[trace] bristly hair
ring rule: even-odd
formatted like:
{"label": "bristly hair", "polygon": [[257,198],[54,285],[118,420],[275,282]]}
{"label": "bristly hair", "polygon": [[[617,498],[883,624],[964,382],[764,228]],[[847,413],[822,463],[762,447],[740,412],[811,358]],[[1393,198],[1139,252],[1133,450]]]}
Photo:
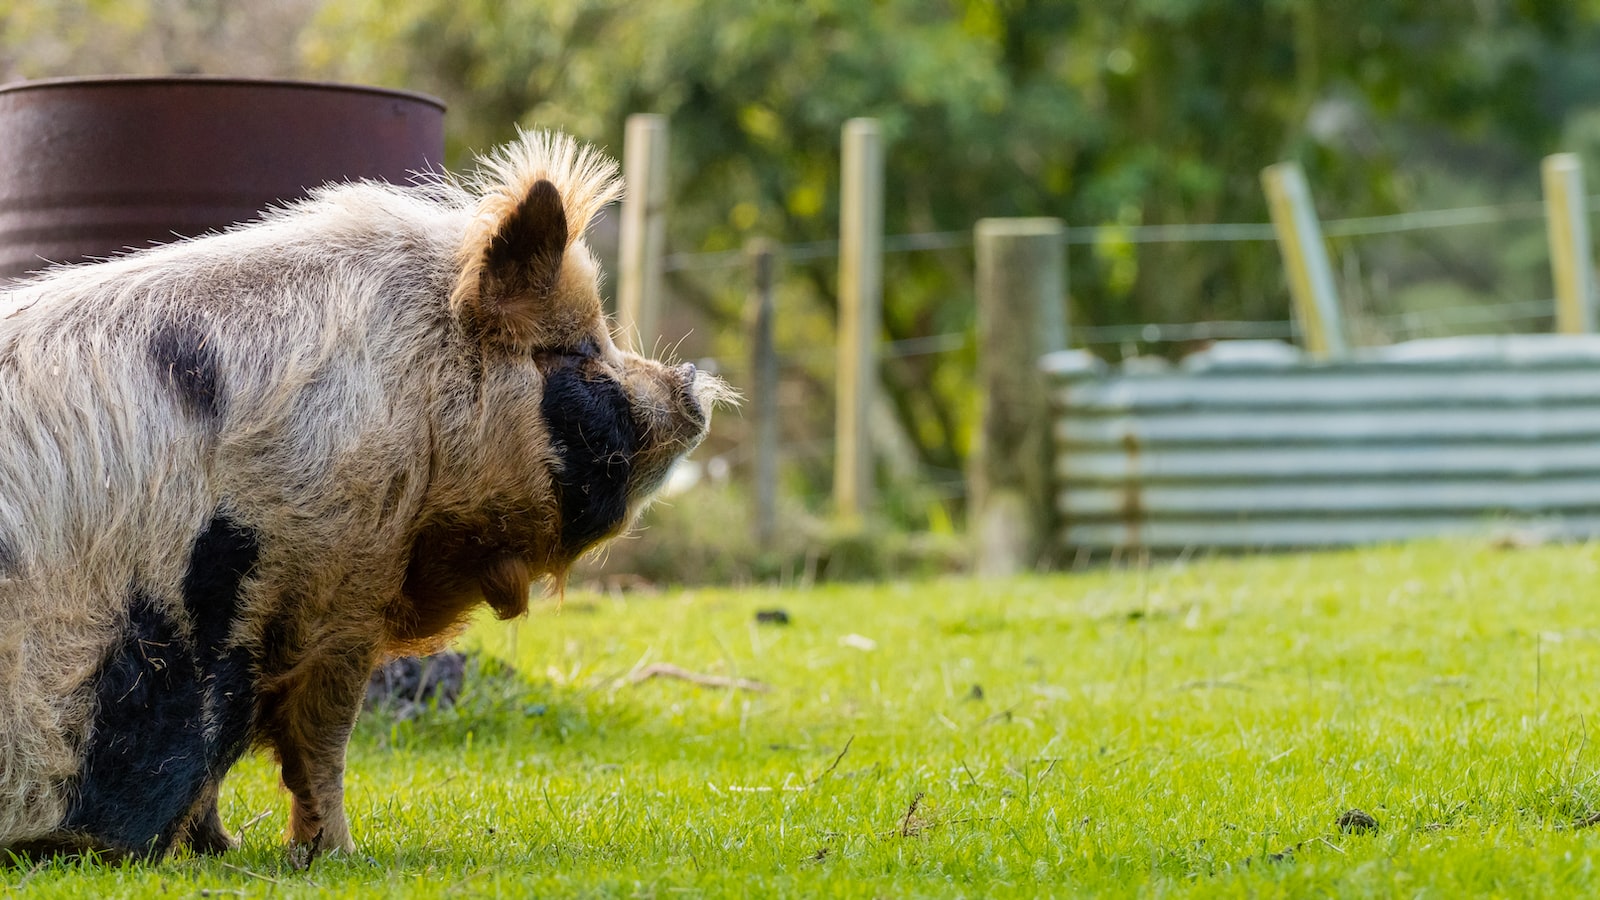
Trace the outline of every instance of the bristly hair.
{"label": "bristly hair", "polygon": [[502,225],[518,208],[538,181],[547,179],[557,188],[569,226],[569,243],[580,238],[594,217],[607,205],[620,199],[624,188],[615,162],[590,146],[581,144],[571,136],[544,130],[528,132],[520,129],[516,140],[477,160],[476,170],[461,183],[462,188],[479,199],[475,215],[457,251],[458,277],[450,298],[451,310],[458,313],[475,298],[488,247]]}

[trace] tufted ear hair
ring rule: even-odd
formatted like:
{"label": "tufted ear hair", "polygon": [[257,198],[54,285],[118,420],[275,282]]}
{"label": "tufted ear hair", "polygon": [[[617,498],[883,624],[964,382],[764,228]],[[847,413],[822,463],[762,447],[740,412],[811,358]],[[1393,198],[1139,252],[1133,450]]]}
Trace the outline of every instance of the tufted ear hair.
{"label": "tufted ear hair", "polygon": [[597,327],[601,313],[597,296],[582,283],[594,277],[593,263],[578,237],[601,209],[621,196],[622,186],[614,162],[568,136],[545,131],[521,132],[516,140],[479,159],[475,173],[459,185],[478,201],[455,252],[456,276],[448,306],[459,322],[486,343],[524,349],[534,346],[561,344],[580,331]]}
{"label": "tufted ear hair", "polygon": [[563,200],[553,182],[542,178],[534,183],[520,202],[501,217],[462,274],[462,283],[457,288],[462,312],[489,336],[510,344],[527,344],[539,332],[542,319],[548,315],[560,277],[570,232]]}

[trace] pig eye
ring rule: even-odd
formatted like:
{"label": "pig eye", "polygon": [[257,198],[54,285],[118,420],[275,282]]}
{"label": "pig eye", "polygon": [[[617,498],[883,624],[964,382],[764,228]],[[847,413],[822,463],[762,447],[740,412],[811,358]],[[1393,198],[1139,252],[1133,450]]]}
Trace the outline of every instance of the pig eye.
{"label": "pig eye", "polygon": [[550,347],[536,349],[533,354],[536,363],[546,370],[556,369],[579,365],[598,356],[600,351],[597,342],[591,337],[585,337],[572,347]]}

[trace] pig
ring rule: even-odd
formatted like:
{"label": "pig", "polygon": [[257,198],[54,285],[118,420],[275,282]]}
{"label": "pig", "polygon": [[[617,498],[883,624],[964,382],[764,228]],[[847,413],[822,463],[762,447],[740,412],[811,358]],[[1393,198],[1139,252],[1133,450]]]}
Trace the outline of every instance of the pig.
{"label": "pig", "polygon": [[622,192],[614,163],[564,134],[529,132],[480,159],[473,174],[397,186],[369,181],[332,185],[222,232],[81,265],[51,268],[0,290],[0,847],[26,854],[85,851],[158,860],[179,845],[209,855],[237,845],[218,817],[218,787],[238,758],[257,747],[274,754],[291,802],[287,839],[293,852],[354,851],[342,797],[346,749],[370,671],[385,658],[441,648],[481,603],[503,619],[525,614],[533,584],[561,585],[576,559],[630,525],[674,464],[705,437],[712,408],[731,394],[713,375],[629,353],[614,342],[599,296],[600,270],[582,235],[594,216]]}

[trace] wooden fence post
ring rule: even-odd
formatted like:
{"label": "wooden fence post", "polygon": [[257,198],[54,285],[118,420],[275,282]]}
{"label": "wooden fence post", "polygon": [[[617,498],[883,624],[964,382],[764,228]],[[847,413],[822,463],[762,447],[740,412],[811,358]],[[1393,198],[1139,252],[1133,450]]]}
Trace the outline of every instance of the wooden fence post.
{"label": "wooden fence post", "polygon": [[869,413],[876,391],[881,313],[881,293],[884,159],[879,122],[870,118],[850,119],[843,128],[842,179],[840,239],[836,439],[834,497],[837,515],[846,522],[859,522],[874,502],[873,461],[868,431]]}
{"label": "wooden fence post", "polygon": [[668,126],[666,117],[652,114],[631,114],[626,121],[623,168],[626,189],[620,222],[617,294],[617,324],[624,346],[640,352],[652,352],[661,301],[666,209],[668,194]]}
{"label": "wooden fence post", "polygon": [[1326,247],[1304,172],[1297,162],[1283,162],[1264,168],[1261,178],[1268,199],[1271,218],[1287,272],[1292,302],[1303,333],[1307,351],[1314,357],[1322,359],[1343,357],[1348,350],[1341,319],[1340,307]]}
{"label": "wooden fence post", "polygon": [[1585,334],[1595,332],[1595,275],[1590,239],[1589,216],[1581,162],[1575,153],[1560,153],[1544,157],[1541,167],[1550,255],[1556,298],[1556,326],[1558,333]]}
{"label": "wooden fence post", "polygon": [[975,226],[979,390],[983,405],[970,479],[970,518],[977,571],[1000,576],[1033,567],[1049,555],[1054,537],[1054,508],[1052,434],[1054,420],[1049,407],[1049,383],[1039,363],[1045,354],[1064,349],[1067,341],[1065,225],[1054,218],[982,219]]}
{"label": "wooden fence post", "polygon": [[754,238],[745,246],[752,277],[747,307],[751,352],[751,392],[747,408],[754,419],[753,506],[754,527],[759,548],[771,549],[776,530],[776,496],[778,440],[778,363],[774,340],[774,280],[776,253],[772,242]]}

